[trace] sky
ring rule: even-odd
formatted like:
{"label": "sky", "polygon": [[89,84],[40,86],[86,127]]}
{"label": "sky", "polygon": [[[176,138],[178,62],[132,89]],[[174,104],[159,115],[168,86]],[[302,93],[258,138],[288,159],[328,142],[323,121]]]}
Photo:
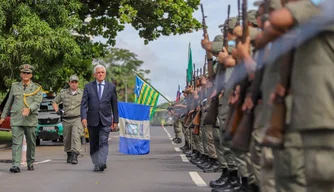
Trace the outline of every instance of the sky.
{"label": "sky", "polygon": [[[151,81],[151,85],[155,88],[170,101],[175,101],[178,85],[180,83],[182,90],[185,86],[186,71],[188,63],[188,49],[189,43],[191,43],[192,55],[192,60],[195,64],[197,68],[202,68],[204,64],[205,52],[200,43],[203,36],[203,31],[201,30],[188,34],[172,36],[162,36],[146,45],[144,43],[144,39],[140,38],[137,31],[131,26],[127,25],[124,31],[120,32],[116,38],[116,43],[115,47],[120,48],[127,49],[136,54],[138,59],[144,61],[144,63],[141,68],[144,69],[150,69],[151,73],[147,76]],[[227,17],[227,7],[229,3],[231,6],[231,12],[230,17],[237,16],[237,0],[201,0],[206,16],[206,23],[208,27],[208,32],[210,40],[213,40],[215,36],[221,34],[221,30],[217,27],[224,22]],[[200,7],[193,13],[193,17],[202,22],[202,17]],[[248,10],[256,9],[253,5],[255,0],[248,0]],[[104,42],[107,40],[102,37],[95,37],[93,41],[99,41]],[[167,102],[161,95],[159,98],[158,104]]]}

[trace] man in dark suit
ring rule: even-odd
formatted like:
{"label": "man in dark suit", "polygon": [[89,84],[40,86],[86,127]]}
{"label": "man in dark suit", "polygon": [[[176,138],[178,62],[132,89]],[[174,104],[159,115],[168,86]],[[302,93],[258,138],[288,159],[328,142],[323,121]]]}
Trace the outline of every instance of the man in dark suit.
{"label": "man in dark suit", "polygon": [[111,129],[116,130],[118,123],[118,105],[116,89],[115,85],[104,80],[106,76],[106,68],[102,65],[96,65],[94,69],[94,73],[95,81],[89,83],[85,85],[81,106],[81,115],[82,123],[84,127],[88,127],[90,142],[90,153],[94,167],[94,171],[103,171],[107,167],[106,162],[108,154],[108,140]]}

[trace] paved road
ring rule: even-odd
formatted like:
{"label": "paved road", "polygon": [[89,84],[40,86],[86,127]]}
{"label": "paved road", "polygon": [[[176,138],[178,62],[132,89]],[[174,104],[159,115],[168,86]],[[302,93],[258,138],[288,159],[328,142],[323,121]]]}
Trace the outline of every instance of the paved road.
{"label": "paved road", "polygon": [[[118,133],[112,133],[110,137],[110,150],[107,164],[108,168],[103,172],[92,172],[93,167],[89,155],[85,154],[79,158],[79,164],[75,165],[65,164],[65,154],[62,150],[62,144],[48,143],[41,143],[47,146],[41,146],[37,148],[35,171],[31,172],[26,171],[26,167],[21,167],[21,173],[17,174],[12,174],[8,172],[10,165],[9,163],[0,163],[0,187],[1,191],[30,192],[71,192],[95,192],[93,191],[132,192],[200,192],[211,191],[207,184],[209,181],[218,177],[218,173],[204,173],[195,166],[188,162],[183,162],[187,159],[182,159],[177,149],[182,145],[173,145],[170,140],[170,134],[173,128],[151,127],[151,150],[150,154],[141,156],[135,156],[122,154],[118,152]],[[10,150],[2,150],[0,153],[0,160],[10,159]],[[87,152],[89,151],[87,146]]]}

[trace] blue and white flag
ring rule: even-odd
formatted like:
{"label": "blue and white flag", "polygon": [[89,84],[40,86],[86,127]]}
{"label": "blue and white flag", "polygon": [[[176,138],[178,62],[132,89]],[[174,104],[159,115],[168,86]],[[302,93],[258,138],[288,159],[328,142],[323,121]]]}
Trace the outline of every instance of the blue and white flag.
{"label": "blue and white flag", "polygon": [[120,139],[119,146],[119,151],[126,154],[139,155],[148,154],[150,151],[150,122],[149,124],[150,116],[150,106],[132,103],[118,102],[119,114]]}

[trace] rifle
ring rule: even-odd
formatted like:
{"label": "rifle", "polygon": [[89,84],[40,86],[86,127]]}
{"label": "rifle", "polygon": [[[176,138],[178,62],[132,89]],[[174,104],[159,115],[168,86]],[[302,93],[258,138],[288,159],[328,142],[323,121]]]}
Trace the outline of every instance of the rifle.
{"label": "rifle", "polygon": [[[206,57],[208,68],[208,77],[210,81],[213,81],[213,56],[211,52],[207,51],[206,52]],[[201,4],[202,21],[203,33],[203,37],[208,39],[209,41],[209,37],[207,31],[207,27],[205,18],[208,16],[205,16],[204,11],[203,4]]]}
{"label": "rifle", "polygon": [[[248,99],[251,99],[253,106],[252,108],[247,108],[243,115],[243,116],[239,125],[232,140],[231,147],[232,148],[236,150],[244,152],[248,152],[252,135],[252,133],[254,126],[254,110],[257,104],[257,102],[261,97],[261,84],[264,72],[264,66],[260,65],[262,66],[257,65],[257,69],[255,73],[255,77],[251,85],[251,89],[249,94],[247,96]],[[270,0],[265,0],[264,3],[264,20],[262,17],[262,26],[264,26],[265,21],[267,21],[269,13],[269,10]],[[265,54],[262,54],[258,56],[258,60],[263,59],[264,55]],[[257,63],[262,63],[261,61]]]}
{"label": "rifle", "polygon": [[[214,125],[216,124],[217,117],[218,113],[219,101],[219,96],[220,92],[224,89],[224,86],[217,87],[219,86],[219,79],[222,78],[222,67],[224,67],[220,64],[218,64],[217,68],[216,83],[217,93],[210,101],[210,105],[208,111],[208,112],[204,121],[205,124]],[[227,37],[228,33],[228,29],[230,14],[230,5],[228,5],[228,10],[227,21],[224,26],[224,33],[223,35],[224,37],[223,45],[227,51],[228,49],[228,41]]]}
{"label": "rifle", "polygon": [[[230,107],[235,108],[230,110],[230,114],[229,118],[228,123],[225,124],[225,130],[224,139],[227,140],[231,140],[235,133],[242,118],[243,113],[242,108],[243,101],[245,100],[246,95],[246,91],[249,84],[248,79],[248,77],[245,77],[235,88],[235,96],[238,98],[236,102]],[[244,43],[246,42],[246,39],[249,35],[248,23],[247,6],[247,0],[243,0],[242,7],[243,27],[243,33],[241,41]],[[240,70],[244,69],[246,67],[241,67]]]}
{"label": "rifle", "polygon": [[[290,82],[292,70],[292,66],[294,53],[294,50],[284,54],[282,57],[283,60],[280,67],[280,79],[275,89],[275,97],[273,101],[273,108],[270,120],[265,129],[265,134],[261,145],[276,148],[283,148],[283,138],[285,130],[286,120],[286,115],[287,109],[285,101],[285,98],[290,87]],[[287,42],[292,40],[287,39],[286,38]]]}
{"label": "rifle", "polygon": [[187,88],[189,84],[188,83],[188,69],[186,69],[186,86]]}
{"label": "rifle", "polygon": [[207,61],[207,57],[205,54],[205,59],[203,69],[203,74],[205,77],[206,73]]}

